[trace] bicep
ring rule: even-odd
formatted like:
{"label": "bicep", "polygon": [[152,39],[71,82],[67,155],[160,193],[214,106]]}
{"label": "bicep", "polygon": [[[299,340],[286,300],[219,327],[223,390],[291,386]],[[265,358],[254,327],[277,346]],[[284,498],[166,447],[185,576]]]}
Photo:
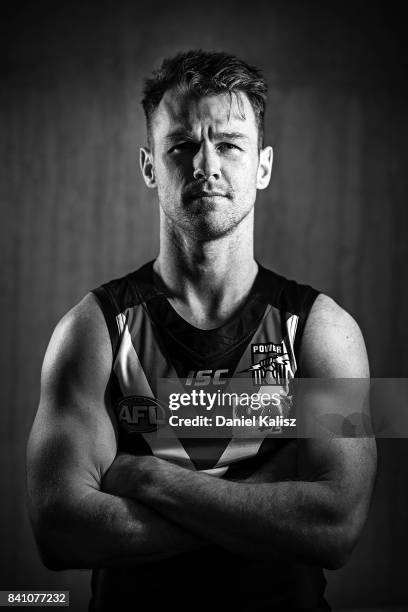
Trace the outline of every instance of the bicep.
{"label": "bicep", "polygon": [[108,388],[112,358],[109,336],[99,307],[92,296],[88,296],[59,323],[52,337],[45,356],[42,372],[40,403],[29,438],[27,450],[27,465],[29,497],[33,511],[41,511],[42,506],[86,492],[86,487],[99,488],[102,477],[116,456],[116,437],[114,419],[109,403]]}
{"label": "bicep", "polygon": [[369,427],[369,365],[363,337],[357,324],[352,317],[326,296],[319,296],[309,316],[302,341],[300,358],[302,372],[311,379],[300,383],[299,414],[303,435],[298,441],[298,471],[300,479],[323,482],[332,491],[340,512],[347,514],[353,513],[364,517],[369,502],[376,469],[376,444]]}

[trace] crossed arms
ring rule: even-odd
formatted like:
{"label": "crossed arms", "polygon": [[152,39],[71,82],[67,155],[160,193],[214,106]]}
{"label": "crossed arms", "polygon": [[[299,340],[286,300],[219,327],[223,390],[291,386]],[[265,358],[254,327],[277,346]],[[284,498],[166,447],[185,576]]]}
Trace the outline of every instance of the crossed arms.
{"label": "crossed arms", "polygon": [[[44,360],[40,403],[30,436],[27,453],[29,507],[34,531],[44,563],[51,569],[102,567],[119,564],[146,563],[212,544],[243,554],[257,557],[288,556],[332,569],[344,564],[356,542],[366,517],[375,473],[376,451],[374,440],[369,438],[333,438],[305,439],[292,442],[248,478],[236,482],[185,469],[158,458],[117,455],[116,423],[107,392],[112,363],[111,343],[103,316],[94,297],[90,294],[60,322],[53,335]],[[369,374],[363,339],[355,322],[327,297],[319,296],[310,314],[302,341],[301,364],[304,374],[311,377],[365,377]]]}

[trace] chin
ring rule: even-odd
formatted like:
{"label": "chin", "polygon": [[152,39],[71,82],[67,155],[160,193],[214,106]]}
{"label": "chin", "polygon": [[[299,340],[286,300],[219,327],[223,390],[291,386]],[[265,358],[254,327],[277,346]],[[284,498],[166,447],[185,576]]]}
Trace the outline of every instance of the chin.
{"label": "chin", "polygon": [[224,210],[215,203],[204,207],[190,207],[181,211],[177,211],[177,214],[170,214],[164,209],[169,225],[175,230],[193,238],[198,241],[208,241],[220,239],[233,233],[236,228],[246,219],[253,209],[253,205],[244,210]]}
{"label": "chin", "polygon": [[207,241],[220,239],[232,233],[240,222],[221,223],[219,222],[211,222],[210,220],[206,219],[201,220],[201,222],[196,219],[194,223],[190,223],[186,229],[190,235],[194,236],[195,239],[201,241]]}

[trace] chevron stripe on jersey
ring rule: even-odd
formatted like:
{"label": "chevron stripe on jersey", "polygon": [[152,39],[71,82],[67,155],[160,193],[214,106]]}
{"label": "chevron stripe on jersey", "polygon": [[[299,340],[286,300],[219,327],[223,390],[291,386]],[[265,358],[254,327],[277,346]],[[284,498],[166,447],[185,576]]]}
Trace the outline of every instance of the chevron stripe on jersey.
{"label": "chevron stripe on jersey", "polygon": [[[299,375],[298,357],[301,335],[309,312],[317,293],[313,288],[286,279],[260,266],[252,291],[245,305],[229,322],[214,330],[200,330],[189,324],[174,311],[164,294],[155,287],[152,261],[135,272],[105,284],[94,290],[103,311],[111,337],[114,356],[111,387],[115,403],[127,396],[157,397],[157,382],[159,378],[185,379],[198,371],[222,371],[229,377],[252,376],[258,391],[272,384],[287,384],[290,379]],[[221,477],[231,468],[246,469],[248,465],[277,450],[283,441],[261,437],[257,439],[214,439],[180,438],[170,426],[166,426],[165,436],[155,433],[131,433],[119,424],[118,450],[135,454],[152,454],[191,469],[202,470]],[[184,387],[180,381],[180,392]]]}

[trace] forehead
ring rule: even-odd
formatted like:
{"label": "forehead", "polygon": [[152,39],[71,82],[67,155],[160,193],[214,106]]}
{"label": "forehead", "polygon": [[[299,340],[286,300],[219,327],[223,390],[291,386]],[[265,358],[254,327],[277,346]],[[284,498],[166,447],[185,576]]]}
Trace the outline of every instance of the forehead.
{"label": "forehead", "polygon": [[256,117],[251,104],[245,93],[241,92],[234,92],[231,96],[227,93],[207,96],[200,98],[173,89],[167,91],[163,97],[153,116],[152,127],[156,137],[164,137],[173,132],[183,130],[193,133],[203,130],[214,131],[237,130],[249,136],[257,137]]}

